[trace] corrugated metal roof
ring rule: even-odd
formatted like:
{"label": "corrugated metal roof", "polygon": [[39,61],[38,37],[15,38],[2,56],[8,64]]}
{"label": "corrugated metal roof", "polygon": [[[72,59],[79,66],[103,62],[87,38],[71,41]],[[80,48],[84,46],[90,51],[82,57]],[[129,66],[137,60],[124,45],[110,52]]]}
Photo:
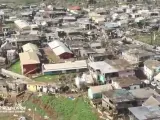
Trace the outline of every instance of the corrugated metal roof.
{"label": "corrugated metal roof", "polygon": [[61,42],[57,40],[55,40],[53,41],[48,43],[48,44],[51,49],[53,49],[59,46],[62,46],[65,45]]}
{"label": "corrugated metal roof", "polygon": [[26,21],[22,20],[15,20],[14,23],[21,29],[30,29],[30,26]]}
{"label": "corrugated metal roof", "polygon": [[59,41],[55,40],[56,41],[53,41],[47,44],[49,45],[49,46],[53,51],[56,55],[60,55],[64,53],[71,53],[72,55],[72,53],[67,46],[63,43]]}
{"label": "corrugated metal roof", "polygon": [[41,55],[41,53],[40,53],[38,48],[35,44],[29,43],[26,44],[22,46],[24,52],[35,52],[39,55]]}
{"label": "corrugated metal roof", "polygon": [[106,24],[105,22],[105,27],[108,29],[116,28],[120,26],[116,23],[111,22],[107,22]]}
{"label": "corrugated metal roof", "polygon": [[31,64],[39,64],[40,62],[40,61],[36,53],[37,52],[26,52],[22,53],[19,53],[20,61],[22,65]]}
{"label": "corrugated metal roof", "polygon": [[158,106],[142,106],[138,107],[133,107],[129,108],[129,111],[139,120],[144,120],[153,119],[151,120],[155,119],[153,120],[159,120],[160,118],[160,107]]}
{"label": "corrugated metal roof", "polygon": [[103,61],[99,61],[97,62],[90,62],[88,65],[94,69],[97,70],[99,70],[103,73],[111,73],[119,71],[113,67],[105,62]]}
{"label": "corrugated metal roof", "polygon": [[153,95],[160,96],[156,91],[150,88],[143,88],[139,89],[129,90],[129,93],[130,91],[133,95],[134,96],[138,99],[144,99],[148,98]]}
{"label": "corrugated metal roof", "polygon": [[86,60],[79,60],[81,61],[69,62],[57,64],[45,64],[43,65],[44,71],[43,69],[44,73],[46,70],[47,72],[50,71],[56,71],[67,70],[78,69],[83,68],[87,68],[87,65]]}
{"label": "corrugated metal roof", "polygon": [[135,98],[128,90],[122,89],[114,89],[116,90],[112,90],[104,92],[103,95],[104,95],[108,98],[115,103],[125,102],[130,101],[134,101],[135,99]]}
{"label": "corrugated metal roof", "polygon": [[58,47],[53,49],[53,51],[57,56],[63,54],[64,53],[68,53],[72,54],[72,52],[65,46],[60,46]]}
{"label": "corrugated metal roof", "polygon": [[22,46],[24,52],[30,52],[39,51],[38,47],[34,44],[30,43],[28,43]]}

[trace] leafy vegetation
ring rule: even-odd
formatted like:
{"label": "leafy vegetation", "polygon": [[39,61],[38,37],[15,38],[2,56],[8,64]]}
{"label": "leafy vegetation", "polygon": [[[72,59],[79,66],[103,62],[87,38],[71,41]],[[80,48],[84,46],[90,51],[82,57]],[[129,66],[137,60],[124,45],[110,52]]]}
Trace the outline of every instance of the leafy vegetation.
{"label": "leafy vegetation", "polygon": [[157,39],[153,40],[154,35],[152,34],[141,34],[134,36],[134,40],[135,39],[142,42],[153,45],[160,45],[160,35],[157,31],[155,34],[156,38]]}
{"label": "leafy vegetation", "polygon": [[76,2],[76,0],[67,0],[67,1],[73,3],[71,2]]}
{"label": "leafy vegetation", "polygon": [[21,74],[21,70],[20,61],[17,61],[16,63],[12,65],[9,69],[10,70],[16,73]]}
{"label": "leafy vegetation", "polygon": [[44,75],[34,78],[33,80],[41,82],[56,82],[60,80],[58,79],[63,79],[64,80],[68,79],[72,79],[76,77],[76,73],[70,73],[68,74],[54,75]]}
{"label": "leafy vegetation", "polygon": [[27,101],[23,103],[23,106],[26,106],[27,109],[32,109],[30,110],[34,111],[43,117],[46,115],[45,111],[38,106],[39,105],[34,104],[30,101]]}
{"label": "leafy vegetation", "polygon": [[0,115],[0,120],[7,120],[11,119],[11,116],[7,115],[9,116],[5,115],[7,116],[2,115],[1,117]]}
{"label": "leafy vegetation", "polygon": [[92,109],[88,103],[86,102],[84,102],[83,98],[78,98],[74,100],[68,99],[70,98],[61,97],[45,96],[41,97],[41,98],[43,102],[43,103],[47,104],[53,108],[59,115],[58,118],[63,120],[97,120],[98,118],[92,111]]}
{"label": "leafy vegetation", "polygon": [[41,0],[22,0],[20,1],[26,3],[24,4],[29,4],[39,2]]}
{"label": "leafy vegetation", "polygon": [[33,79],[33,80],[41,82],[54,82],[58,80],[58,75],[42,75],[44,76],[40,76]]}
{"label": "leafy vegetation", "polygon": [[151,36],[146,34],[142,35],[138,35],[134,36],[134,40],[135,39],[142,42],[149,44],[151,44]]}

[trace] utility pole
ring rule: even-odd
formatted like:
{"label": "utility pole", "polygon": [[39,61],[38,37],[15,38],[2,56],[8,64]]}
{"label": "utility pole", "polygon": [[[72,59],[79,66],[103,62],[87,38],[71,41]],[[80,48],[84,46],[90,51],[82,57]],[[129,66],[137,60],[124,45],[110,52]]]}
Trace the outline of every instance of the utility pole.
{"label": "utility pole", "polygon": [[155,43],[158,36],[158,34],[157,36],[155,32],[151,32],[151,45],[153,45],[153,41]]}
{"label": "utility pole", "polygon": [[33,112],[33,120],[35,120],[34,117],[34,109]]}
{"label": "utility pole", "polygon": [[33,120],[35,120],[35,115],[36,107],[33,111]]}

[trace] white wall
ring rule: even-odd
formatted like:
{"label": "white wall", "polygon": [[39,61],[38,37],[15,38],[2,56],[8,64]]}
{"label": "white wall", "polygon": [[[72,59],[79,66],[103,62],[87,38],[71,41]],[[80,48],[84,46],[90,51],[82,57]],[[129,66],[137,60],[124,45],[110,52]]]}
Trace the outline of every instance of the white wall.
{"label": "white wall", "polygon": [[121,89],[121,86],[120,88],[119,83],[115,82],[112,82],[113,87],[116,89]]}
{"label": "white wall", "polygon": [[154,72],[153,74],[153,71],[152,71],[144,65],[144,73],[147,77],[150,81],[151,80],[153,76]]}
{"label": "white wall", "polygon": [[97,79],[98,74],[97,76],[96,72],[94,72],[91,70],[90,69],[90,73],[94,79]]}
{"label": "white wall", "polygon": [[[122,89],[122,88],[119,84],[118,82],[112,82],[113,87],[116,89]],[[140,89],[140,85],[133,85],[129,87],[130,89],[131,90],[136,89]]]}

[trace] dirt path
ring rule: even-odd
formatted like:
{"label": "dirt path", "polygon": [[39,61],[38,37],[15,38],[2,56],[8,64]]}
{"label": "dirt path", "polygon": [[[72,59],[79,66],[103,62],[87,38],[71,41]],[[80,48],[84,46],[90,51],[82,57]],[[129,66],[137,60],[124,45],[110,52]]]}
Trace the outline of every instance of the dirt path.
{"label": "dirt path", "polygon": [[58,115],[57,114],[55,110],[50,107],[50,106],[45,104],[38,98],[33,98],[35,99],[31,99],[32,102],[37,105],[46,112],[46,113],[49,117],[50,118],[55,119],[53,120],[57,120]]}
{"label": "dirt path", "polygon": [[38,114],[34,112],[34,113],[30,111],[28,111],[25,113],[33,119],[34,117],[34,120],[46,120],[43,118]]}

